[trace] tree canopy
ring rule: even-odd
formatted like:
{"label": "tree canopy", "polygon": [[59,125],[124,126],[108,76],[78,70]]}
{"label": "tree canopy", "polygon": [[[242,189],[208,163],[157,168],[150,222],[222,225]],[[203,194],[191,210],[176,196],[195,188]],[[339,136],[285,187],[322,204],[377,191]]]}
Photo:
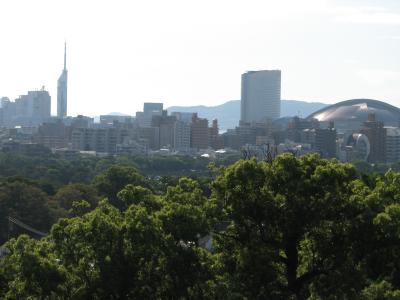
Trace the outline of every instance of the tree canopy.
{"label": "tree canopy", "polygon": [[[308,299],[400,299],[400,173],[390,171],[382,175],[365,178],[359,175],[354,166],[333,160],[325,160],[316,155],[297,157],[291,154],[284,154],[268,162],[252,159],[239,161],[230,166],[217,169],[218,174],[207,191],[195,180],[183,177],[166,188],[165,192],[155,191],[150,181],[133,167],[111,167],[93,181],[93,187],[73,185],[58,190],[54,197],[73,213],[55,223],[46,239],[34,240],[23,235],[6,243],[7,254],[0,261],[0,293],[7,299],[35,298],[52,299]],[[42,193],[20,183],[17,188],[12,185],[0,186],[0,199],[19,199],[20,203],[35,202],[23,198],[17,191],[25,189],[43,206],[46,202]],[[96,191],[105,198],[98,202]],[[203,239],[212,242],[204,246]]]}

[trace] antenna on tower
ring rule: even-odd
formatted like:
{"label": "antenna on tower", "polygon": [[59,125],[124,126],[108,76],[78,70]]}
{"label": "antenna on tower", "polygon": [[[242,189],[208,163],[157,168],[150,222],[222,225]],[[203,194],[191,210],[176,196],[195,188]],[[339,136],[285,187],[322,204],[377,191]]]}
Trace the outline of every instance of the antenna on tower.
{"label": "antenna on tower", "polygon": [[64,49],[64,70],[66,70],[66,42],[65,40]]}

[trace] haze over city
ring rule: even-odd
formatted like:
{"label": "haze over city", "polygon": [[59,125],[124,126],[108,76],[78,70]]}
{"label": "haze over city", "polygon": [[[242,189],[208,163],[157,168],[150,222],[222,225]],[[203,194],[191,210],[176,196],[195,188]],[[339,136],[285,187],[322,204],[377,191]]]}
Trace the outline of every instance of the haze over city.
{"label": "haze over city", "polygon": [[69,115],[83,114],[92,116],[117,111],[132,115],[141,109],[144,101],[164,102],[165,107],[173,105],[214,105],[240,98],[240,74],[248,70],[271,69],[282,69],[282,99],[295,99],[332,103],[347,99],[364,97],[382,100],[400,106],[400,92],[396,85],[400,79],[400,62],[398,58],[400,47],[400,2],[393,0],[378,1],[368,0],[242,1],[172,1],[125,1],[9,1],[0,3],[0,29],[3,45],[0,50],[0,95],[13,99],[29,90],[39,89],[44,85],[52,97],[52,113],[56,114],[57,79],[63,67],[64,40],[68,45],[67,63],[69,72],[68,95]]}
{"label": "haze over city", "polygon": [[313,300],[338,299],[379,300],[400,300],[400,0],[149,0],[145,1],[111,0],[17,0],[0,2],[0,282],[0,299],[200,299],[204,300],[269,299]]}

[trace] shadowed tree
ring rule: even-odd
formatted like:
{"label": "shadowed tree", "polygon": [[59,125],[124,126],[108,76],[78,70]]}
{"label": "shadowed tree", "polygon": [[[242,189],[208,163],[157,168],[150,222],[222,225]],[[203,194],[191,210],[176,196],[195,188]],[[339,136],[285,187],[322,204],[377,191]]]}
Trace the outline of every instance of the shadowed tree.
{"label": "shadowed tree", "polygon": [[[254,159],[239,162],[232,166],[222,170],[220,175],[213,184],[213,192],[214,202],[222,218],[230,222],[230,226],[223,232],[217,233],[215,251],[222,270],[221,275],[226,280],[228,288],[249,298],[288,299],[305,299],[311,295],[313,284],[322,278],[336,278],[336,289],[342,289],[342,293],[352,295],[352,288],[357,288],[357,283],[350,287],[345,279],[356,278],[352,271],[352,227],[357,225],[357,218],[363,211],[363,205],[352,199],[352,188],[357,174],[351,165],[321,159],[316,155],[308,155],[298,158],[291,154],[285,154],[274,159],[272,163],[258,162]],[[335,275],[340,271],[343,278],[342,282]]]}
{"label": "shadowed tree", "polygon": [[112,166],[103,173],[99,175],[94,178],[93,183],[96,188],[101,196],[107,197],[111,204],[122,210],[124,203],[119,199],[117,195],[126,185],[131,184],[135,186],[139,186],[148,187],[148,183],[144,176],[141,175],[136,169],[132,167],[122,166]]}
{"label": "shadowed tree", "polygon": [[[15,218],[33,227],[38,230],[44,231],[48,231],[53,221],[50,210],[48,206],[48,196],[36,187],[20,181],[15,181],[13,182],[5,182],[0,184],[0,245],[4,243],[8,238],[9,232],[9,226],[7,217],[10,216]],[[25,231],[21,231],[17,228],[12,228],[15,229],[10,232],[11,237],[19,233],[28,233]]]}

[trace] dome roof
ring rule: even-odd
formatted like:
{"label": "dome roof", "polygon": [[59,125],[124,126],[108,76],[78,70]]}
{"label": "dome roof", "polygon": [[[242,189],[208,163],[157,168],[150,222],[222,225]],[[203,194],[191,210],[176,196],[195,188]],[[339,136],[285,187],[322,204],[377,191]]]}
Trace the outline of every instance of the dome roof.
{"label": "dome roof", "polygon": [[321,122],[334,122],[335,127],[339,129],[350,130],[359,129],[363,122],[367,121],[368,115],[374,113],[377,121],[383,122],[385,126],[399,126],[400,118],[400,109],[396,107],[381,101],[368,99],[355,99],[351,100],[343,101],[323,108],[313,113],[306,118],[309,119],[316,119]]}

